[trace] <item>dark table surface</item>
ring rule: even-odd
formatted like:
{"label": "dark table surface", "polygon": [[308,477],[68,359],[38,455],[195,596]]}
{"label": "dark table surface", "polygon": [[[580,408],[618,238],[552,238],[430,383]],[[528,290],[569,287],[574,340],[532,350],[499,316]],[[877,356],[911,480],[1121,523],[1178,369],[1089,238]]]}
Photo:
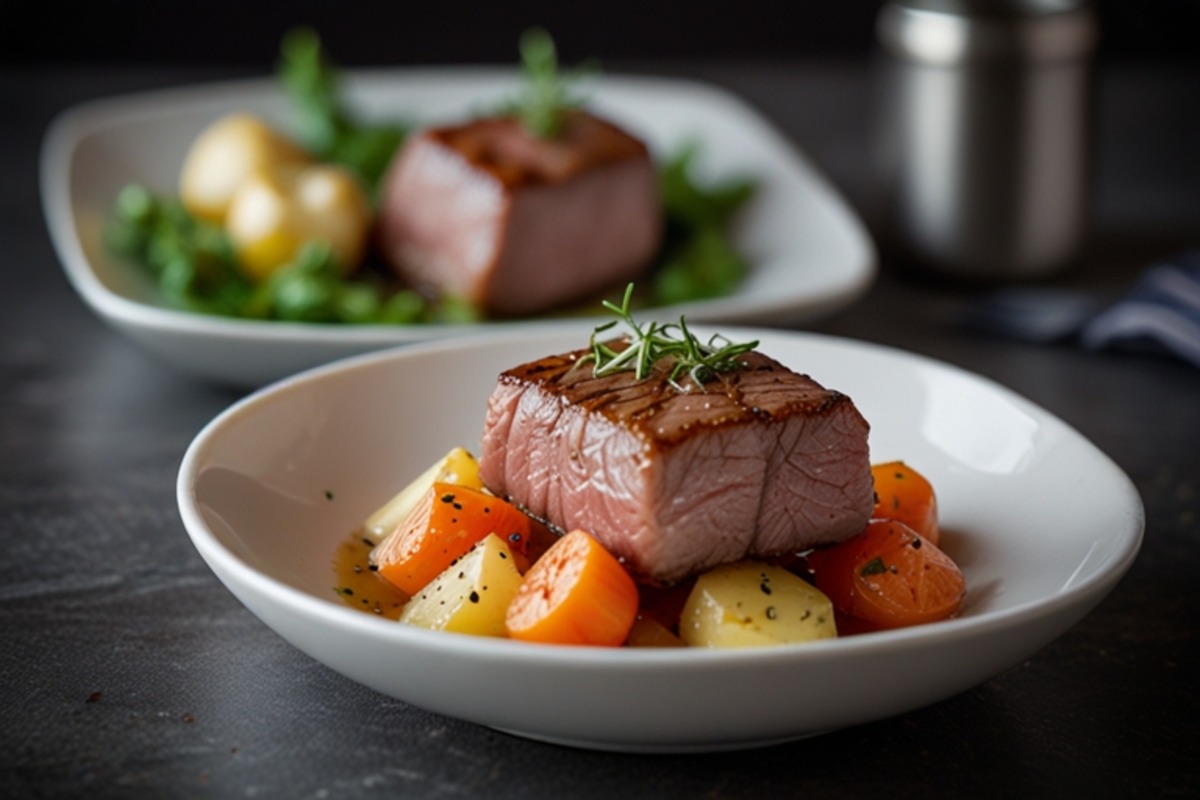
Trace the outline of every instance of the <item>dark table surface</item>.
{"label": "dark table surface", "polygon": [[[41,138],[55,113],[88,98],[226,76],[208,71],[10,68],[0,73],[0,271],[0,621],[0,795],[7,797],[322,797],[404,795],[423,797],[594,797],[937,796],[1076,797],[1200,796],[1197,620],[1200,616],[1200,369],[1164,357],[1087,352],[1072,344],[1036,345],[961,330],[956,317],[980,290],[924,279],[897,267],[884,250],[879,280],[860,302],[810,327],[818,331],[894,345],[956,364],[1001,382],[1060,416],[1109,454],[1135,483],[1147,508],[1144,549],[1121,585],[1084,621],[1030,659],[964,694],[907,715],[772,748],[701,756],[637,756],[583,751],[536,743],[424,712],[351,683],[296,651],[251,615],[223,588],[192,548],[175,509],[174,479],[182,453],[203,424],[241,396],[238,391],[202,383],[152,358],[100,322],[73,293],[61,271],[42,218],[36,171]],[[1200,242],[1200,75],[1194,65],[1134,62],[1103,65],[1098,80],[1095,227],[1080,263],[1057,282],[1112,299],[1148,264]],[[870,158],[874,82],[866,62],[833,61],[774,64],[634,64],[631,70],[671,72],[714,81],[745,95],[805,151],[873,225]]]}

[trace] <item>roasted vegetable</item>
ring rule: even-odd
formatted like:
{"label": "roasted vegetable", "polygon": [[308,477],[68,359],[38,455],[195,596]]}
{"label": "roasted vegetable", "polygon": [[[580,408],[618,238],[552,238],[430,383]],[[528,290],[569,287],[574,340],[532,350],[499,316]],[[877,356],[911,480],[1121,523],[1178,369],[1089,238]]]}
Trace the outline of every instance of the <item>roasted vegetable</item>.
{"label": "roasted vegetable", "polygon": [[506,636],[505,616],[510,603],[522,581],[507,543],[495,534],[489,534],[473,546],[470,551],[445,570],[408,602],[400,616],[400,622],[424,628],[484,636]]}
{"label": "roasted vegetable", "polygon": [[680,621],[680,636],[688,645],[715,648],[733,648],[780,645],[813,641],[837,636],[833,605],[829,598],[798,576],[780,567],[757,561],[743,561],[711,569],[698,578],[685,606]]}
{"label": "roasted vegetable", "polygon": [[626,639],[625,646],[654,648],[667,647],[682,647],[686,644],[665,625],[653,617],[645,616],[639,614],[636,619]]}
{"label": "roasted vegetable", "polygon": [[462,447],[455,447],[368,517],[364,523],[363,530],[367,537],[377,543],[394,530],[430,490],[434,483],[452,484],[478,490],[483,488],[478,472],[478,465],[473,455]]}
{"label": "roasted vegetable", "polygon": [[506,623],[510,638],[531,642],[570,645],[620,646],[626,641],[636,617],[638,604],[637,586],[621,564],[592,536],[581,530],[573,530],[554,543],[528,571],[507,612]]}
{"label": "roasted vegetable", "polygon": [[527,516],[511,504],[501,499],[467,487],[435,482],[395,531],[372,551],[371,561],[378,574],[411,596],[416,594],[454,562],[465,554],[478,542],[494,532],[513,547],[522,546],[529,538],[530,522]]}
{"label": "roasted vegetable", "polygon": [[876,499],[876,504],[873,516],[877,518],[895,520],[903,523],[934,544],[939,544],[940,537],[936,496],[931,484],[922,474],[902,461],[892,461],[872,466]]}
{"label": "roasted vegetable", "polygon": [[966,581],[956,564],[935,545],[901,522],[890,520],[873,520],[862,533],[834,547],[813,551],[808,558],[817,586],[830,597],[840,612],[868,623],[872,628],[899,628],[946,619],[958,613],[966,594]]}

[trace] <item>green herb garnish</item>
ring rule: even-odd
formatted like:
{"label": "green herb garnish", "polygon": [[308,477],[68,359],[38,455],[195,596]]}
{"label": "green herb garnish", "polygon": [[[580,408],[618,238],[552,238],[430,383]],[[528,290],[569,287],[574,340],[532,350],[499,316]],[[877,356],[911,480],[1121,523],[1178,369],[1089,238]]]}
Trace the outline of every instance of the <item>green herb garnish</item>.
{"label": "green herb garnish", "polygon": [[532,28],[523,33],[518,44],[525,78],[523,90],[509,111],[516,114],[529,132],[541,138],[552,139],[560,134],[566,113],[583,105],[583,101],[571,93],[572,84],[595,72],[595,65],[585,65],[565,74],[560,68],[555,44],[548,32],[541,28]]}
{"label": "green herb garnish", "polygon": [[732,245],[728,232],[735,216],[753,196],[758,182],[746,177],[731,177],[719,182],[700,183],[693,176],[699,145],[693,142],[680,148],[660,167],[660,184],[665,216],[665,235],[652,283],[657,303],[671,304],[710,299],[727,295],[734,291],[750,269],[746,260]]}
{"label": "green herb garnish", "polygon": [[165,300],[174,307],[217,316],[297,322],[356,324],[462,323],[479,319],[462,300],[446,296],[433,303],[412,289],[398,289],[388,276],[365,269],[353,279],[344,277],[329,245],[313,241],[300,250],[293,261],[257,284],[250,282],[237,267],[233,246],[222,227],[190,216],[177,199],[156,196],[143,186],[133,183],[119,193],[116,206],[103,231],[106,247],[113,253],[139,263],[155,281]]}
{"label": "green herb garnish", "polygon": [[353,170],[371,187],[377,186],[393,155],[408,133],[409,125],[398,123],[367,124],[359,120],[345,105],[341,89],[341,75],[327,55],[318,36],[310,28],[300,27],[289,31],[283,39],[277,72],[278,77],[290,100],[296,136],[318,160],[339,164]]}
{"label": "green herb garnish", "polygon": [[[685,318],[681,314],[678,325],[652,322],[640,326],[633,318],[630,310],[635,286],[631,283],[627,286],[621,306],[606,300],[601,303],[620,318],[597,326],[590,337],[590,353],[579,360],[581,364],[592,363],[595,377],[633,370],[638,380],[642,380],[665,358],[673,361],[667,381],[680,392],[690,391],[677,381],[684,374],[690,376],[694,384],[702,389],[704,383],[716,377],[717,373],[737,370],[746,366],[741,356],[757,347],[758,340],[736,344],[720,334],[713,334],[707,343],[700,341],[687,327]],[[630,330],[627,347],[618,350],[600,337],[619,323],[623,321]]]}
{"label": "green herb garnish", "polygon": [[860,571],[861,577],[868,577],[872,575],[886,573],[888,569],[881,557],[877,556],[869,561]]}

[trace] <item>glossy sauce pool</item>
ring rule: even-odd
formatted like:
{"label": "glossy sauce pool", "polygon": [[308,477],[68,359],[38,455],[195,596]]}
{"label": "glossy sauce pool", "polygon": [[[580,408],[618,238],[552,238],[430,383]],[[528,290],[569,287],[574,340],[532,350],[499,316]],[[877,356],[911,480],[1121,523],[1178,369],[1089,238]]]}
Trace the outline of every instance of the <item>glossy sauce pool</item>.
{"label": "glossy sauce pool", "polygon": [[409,598],[406,594],[379,576],[371,567],[369,557],[374,544],[359,531],[354,531],[338,544],[333,560],[335,580],[334,590],[347,605],[364,612],[371,613],[391,619],[398,619]]}

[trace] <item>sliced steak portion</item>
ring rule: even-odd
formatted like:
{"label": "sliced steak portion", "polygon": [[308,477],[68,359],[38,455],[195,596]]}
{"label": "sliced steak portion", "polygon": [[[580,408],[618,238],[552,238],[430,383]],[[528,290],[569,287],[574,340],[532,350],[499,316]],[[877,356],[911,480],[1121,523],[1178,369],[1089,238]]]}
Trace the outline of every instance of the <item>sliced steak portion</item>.
{"label": "sliced steak portion", "polygon": [[464,125],[427,130],[409,138],[385,176],[379,227],[380,251],[396,272],[410,284],[434,294],[456,294],[498,315],[532,314],[589,297],[637,277],[648,266],[661,242],[663,219],[657,174],[645,144],[609,122],[583,112],[574,112],[566,118],[560,135],[552,140],[534,137],[514,118],[484,118]]}
{"label": "sliced steak portion", "polygon": [[868,425],[848,396],[827,389],[758,352],[744,355],[744,369],[722,373],[699,389],[686,378],[684,393],[670,385],[665,367],[639,382],[630,371],[595,379],[589,364],[577,365],[585,350],[520,365],[503,373],[489,401],[480,454],[480,474],[486,486],[561,529],[582,528],[592,533],[642,581],[667,584],[709,567],[747,557],[788,553],[846,539],[862,530],[873,510],[873,488],[868,449]]}

